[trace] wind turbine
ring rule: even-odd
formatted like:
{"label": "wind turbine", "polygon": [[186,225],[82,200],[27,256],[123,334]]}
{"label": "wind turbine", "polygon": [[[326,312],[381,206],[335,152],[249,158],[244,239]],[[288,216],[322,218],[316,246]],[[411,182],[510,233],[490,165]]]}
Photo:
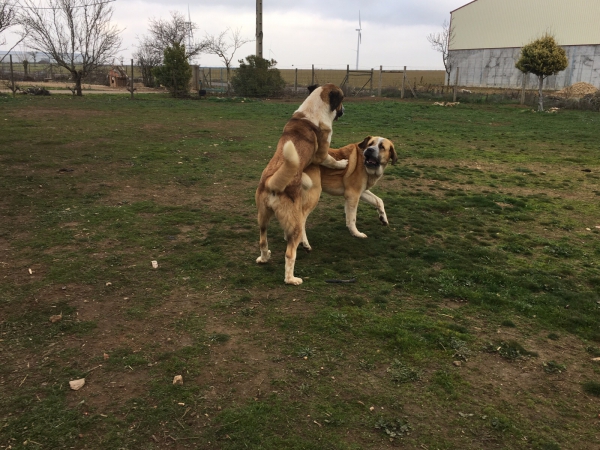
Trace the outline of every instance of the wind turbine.
{"label": "wind turbine", "polygon": [[357,53],[356,68],[357,71],[359,67],[359,50],[361,42],[361,30],[362,30],[360,14],[360,9],[359,12],[359,29],[355,29],[358,33]]}

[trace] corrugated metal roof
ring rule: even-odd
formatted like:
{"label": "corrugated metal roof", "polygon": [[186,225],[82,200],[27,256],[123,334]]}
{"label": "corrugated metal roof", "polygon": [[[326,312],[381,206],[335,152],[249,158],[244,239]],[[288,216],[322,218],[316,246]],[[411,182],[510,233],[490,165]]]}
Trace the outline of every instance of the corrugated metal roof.
{"label": "corrugated metal roof", "polygon": [[476,0],[452,11],[451,24],[454,34],[450,47],[451,50],[515,47],[520,47],[547,33],[554,35],[560,45],[591,45],[600,44],[600,0]]}

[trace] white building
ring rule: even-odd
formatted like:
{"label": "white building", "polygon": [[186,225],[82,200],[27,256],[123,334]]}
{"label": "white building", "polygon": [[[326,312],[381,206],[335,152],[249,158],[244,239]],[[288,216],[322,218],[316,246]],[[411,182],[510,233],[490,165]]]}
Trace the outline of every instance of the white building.
{"label": "white building", "polygon": [[[451,12],[451,25],[452,34],[449,55],[452,62],[451,83],[456,80],[456,68],[459,68],[459,85],[466,86],[504,87],[517,88],[522,86],[523,75],[515,66],[522,46],[546,34],[552,34],[560,46],[565,49],[569,63],[566,70],[547,79],[545,87],[549,89],[561,89],[577,82],[586,82],[600,88],[600,0],[476,0]],[[530,76],[527,82],[528,88],[537,85],[536,77]]]}

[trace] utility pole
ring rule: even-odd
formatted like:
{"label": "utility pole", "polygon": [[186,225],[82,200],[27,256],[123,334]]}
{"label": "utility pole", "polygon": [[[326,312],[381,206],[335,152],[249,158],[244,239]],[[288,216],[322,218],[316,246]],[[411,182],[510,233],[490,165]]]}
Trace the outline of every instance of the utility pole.
{"label": "utility pole", "polygon": [[263,58],[263,38],[262,21],[263,23],[262,16],[262,0],[256,0],[256,56],[262,58]]}

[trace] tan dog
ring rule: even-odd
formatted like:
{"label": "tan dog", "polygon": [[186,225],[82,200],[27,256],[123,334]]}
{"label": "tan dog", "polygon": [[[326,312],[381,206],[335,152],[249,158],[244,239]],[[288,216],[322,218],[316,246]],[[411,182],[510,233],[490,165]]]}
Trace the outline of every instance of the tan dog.
{"label": "tan dog", "polygon": [[[305,224],[308,215],[316,207],[322,190],[332,195],[344,196],[346,200],[345,204],[346,224],[353,236],[367,238],[366,234],[360,232],[356,226],[356,218],[359,199],[376,207],[382,224],[389,225],[385,210],[383,201],[369,190],[383,176],[384,170],[388,163],[395,164],[397,160],[397,155],[392,141],[382,137],[374,137],[368,136],[362,142],[348,145],[338,149],[330,149],[329,154],[336,160],[348,160],[348,166],[342,170],[337,170],[315,165],[310,166],[304,171],[311,181],[311,186],[304,194],[304,202],[303,207]],[[302,243],[305,248],[311,249],[304,228],[303,231]]]}
{"label": "tan dog", "polygon": [[328,154],[331,138],[333,121],[343,114],[343,91],[332,83],[319,87],[313,86],[309,95],[285,126],[274,155],[263,172],[255,196],[258,212],[258,221],[260,229],[260,245],[261,255],[256,259],[257,263],[267,263],[272,252],[268,249],[267,230],[270,219],[275,215],[283,229],[287,242],[284,283],[298,285],[302,283],[302,279],[294,276],[294,268],[296,257],[296,250],[303,237],[305,215],[303,211],[303,196],[310,187],[310,178],[302,173],[311,164],[321,164],[332,168],[341,169],[347,167],[348,161],[337,160]]}

